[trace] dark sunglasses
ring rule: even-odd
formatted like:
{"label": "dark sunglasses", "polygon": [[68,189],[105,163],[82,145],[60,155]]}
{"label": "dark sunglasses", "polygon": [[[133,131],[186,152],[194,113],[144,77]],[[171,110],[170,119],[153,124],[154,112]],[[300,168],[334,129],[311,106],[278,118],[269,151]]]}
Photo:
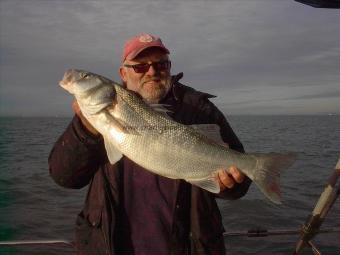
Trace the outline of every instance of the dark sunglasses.
{"label": "dark sunglasses", "polygon": [[164,61],[154,62],[150,64],[148,63],[135,64],[133,65],[124,64],[124,66],[129,68],[133,68],[136,73],[145,73],[149,71],[150,66],[154,66],[152,67],[157,71],[165,71],[170,69],[171,65],[171,61],[167,60]]}

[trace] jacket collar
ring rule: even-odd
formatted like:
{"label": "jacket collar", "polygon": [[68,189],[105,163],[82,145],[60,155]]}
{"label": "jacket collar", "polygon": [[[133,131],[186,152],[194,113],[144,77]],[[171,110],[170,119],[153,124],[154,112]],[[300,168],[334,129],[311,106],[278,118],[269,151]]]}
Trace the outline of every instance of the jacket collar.
{"label": "jacket collar", "polygon": [[183,97],[185,93],[190,92],[198,94],[199,97],[210,98],[215,98],[216,96],[211,94],[199,91],[185,85],[179,82],[179,80],[183,78],[183,72],[181,72],[177,74],[172,76],[172,82],[171,80],[172,86],[167,97],[169,96],[173,96],[176,100],[181,100]]}

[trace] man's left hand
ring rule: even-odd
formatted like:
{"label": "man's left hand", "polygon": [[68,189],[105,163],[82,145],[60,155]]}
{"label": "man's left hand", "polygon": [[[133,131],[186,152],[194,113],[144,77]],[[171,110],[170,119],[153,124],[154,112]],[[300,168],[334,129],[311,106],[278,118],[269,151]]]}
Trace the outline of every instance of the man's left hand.
{"label": "man's left hand", "polygon": [[220,190],[222,191],[228,188],[230,189],[234,187],[236,183],[241,183],[244,181],[245,177],[245,176],[237,167],[233,166],[232,166],[228,168],[230,169],[222,169],[218,171],[218,179],[220,186]]}

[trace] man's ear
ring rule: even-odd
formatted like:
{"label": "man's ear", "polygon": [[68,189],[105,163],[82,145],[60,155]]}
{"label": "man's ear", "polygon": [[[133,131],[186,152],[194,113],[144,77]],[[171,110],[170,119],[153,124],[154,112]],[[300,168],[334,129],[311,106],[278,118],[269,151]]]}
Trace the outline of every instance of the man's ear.
{"label": "man's ear", "polygon": [[127,77],[126,69],[124,67],[120,67],[119,72],[121,79],[123,82],[127,82],[127,80],[126,75]]}

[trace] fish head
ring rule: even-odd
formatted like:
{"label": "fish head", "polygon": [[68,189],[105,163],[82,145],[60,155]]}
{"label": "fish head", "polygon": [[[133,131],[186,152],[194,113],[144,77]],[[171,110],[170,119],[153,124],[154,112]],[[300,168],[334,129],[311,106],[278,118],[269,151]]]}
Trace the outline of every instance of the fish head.
{"label": "fish head", "polygon": [[82,95],[86,94],[91,90],[97,87],[100,87],[104,85],[110,84],[114,83],[113,82],[106,78],[97,74],[92,73],[87,71],[74,69],[70,69],[65,72],[63,79],[59,82],[60,86],[72,94]]}
{"label": "fish head", "polygon": [[60,86],[75,96],[81,109],[83,113],[87,112],[89,116],[96,113],[107,106],[114,104],[116,93],[115,87],[116,85],[114,82],[104,77],[97,74],[82,70],[70,69],[65,72],[63,79],[59,82]]}

